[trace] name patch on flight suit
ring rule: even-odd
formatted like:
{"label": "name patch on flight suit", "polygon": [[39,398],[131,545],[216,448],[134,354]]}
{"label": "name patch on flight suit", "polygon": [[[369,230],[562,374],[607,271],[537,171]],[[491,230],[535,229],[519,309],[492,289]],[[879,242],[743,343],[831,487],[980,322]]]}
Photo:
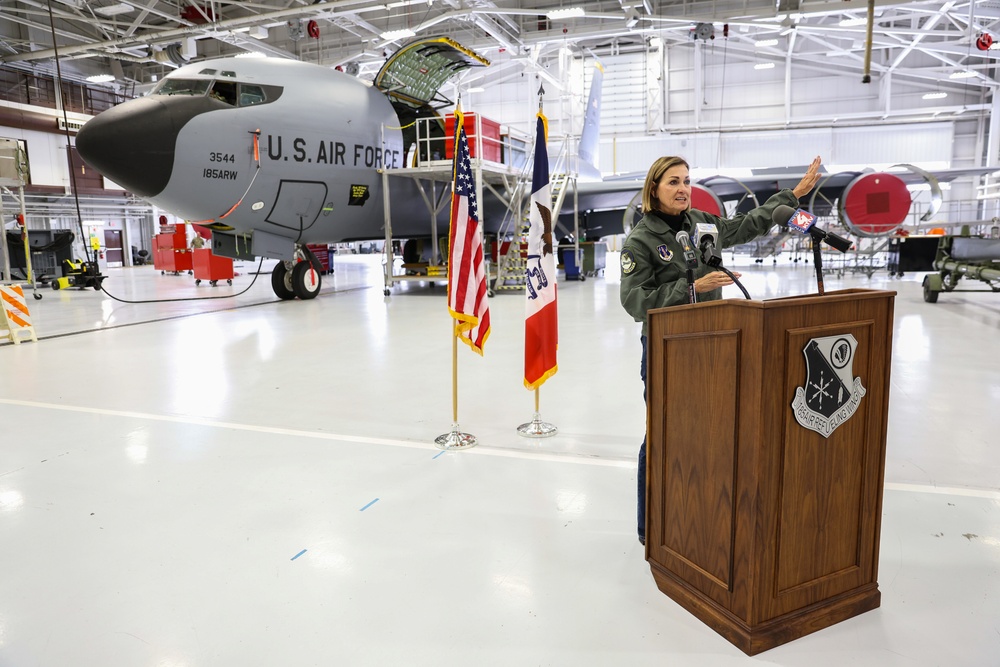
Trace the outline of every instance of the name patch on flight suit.
{"label": "name patch on flight suit", "polygon": [[624,274],[629,274],[634,270],[636,266],[632,252],[628,250],[622,250],[620,258],[620,262],[623,275]]}
{"label": "name patch on flight suit", "polygon": [[657,247],[658,253],[662,260],[669,262],[671,261],[674,255],[673,251],[668,249],[667,245],[664,244]]}

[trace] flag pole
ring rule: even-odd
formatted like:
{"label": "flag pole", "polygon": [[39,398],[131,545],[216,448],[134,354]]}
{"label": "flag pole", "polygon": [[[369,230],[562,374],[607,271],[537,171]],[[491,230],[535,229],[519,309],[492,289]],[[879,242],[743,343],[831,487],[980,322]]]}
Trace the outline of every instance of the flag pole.
{"label": "flag pole", "polygon": [[457,353],[458,348],[457,343],[458,341],[457,336],[452,335],[452,363],[453,407],[453,422],[458,423],[458,381],[457,364],[458,360]]}
{"label": "flag pole", "polygon": [[458,338],[453,332],[452,339],[452,390],[453,398],[452,402],[453,412],[453,418],[450,432],[440,435],[435,439],[435,443],[440,449],[449,450],[467,449],[475,446],[478,442],[475,436],[470,434],[461,432],[458,420],[458,383],[457,362]]}
{"label": "flag pole", "polygon": [[[545,236],[549,235],[550,247],[552,231],[551,218],[552,214],[548,207],[552,206],[549,181],[546,144],[547,130],[544,123],[543,104],[544,89],[541,84],[538,91],[539,99],[538,110],[539,128],[536,134],[536,142],[534,157],[536,162],[540,160],[546,162],[541,173],[536,165],[532,185],[532,194],[529,203],[529,219],[531,231],[529,235],[528,252],[529,262],[533,259],[539,264],[533,269],[526,269],[526,289],[529,302],[547,288],[551,289],[552,301],[551,305],[554,309],[555,265],[551,247],[546,259]],[[528,378],[527,367],[527,329],[526,332],[526,371],[525,384],[530,387],[532,383],[537,382],[534,387],[534,410],[532,421],[517,426],[517,433],[523,437],[541,438],[553,436],[559,431],[553,424],[541,421],[540,410],[540,385],[550,374],[555,372],[553,348],[552,366],[542,378]],[[538,205],[546,210],[540,219],[536,217],[536,208],[534,204],[537,191],[543,191],[547,200]],[[536,280],[542,276],[536,289],[529,281]],[[552,276],[545,279],[546,263]],[[542,178],[538,178],[539,173],[545,174]]]}
{"label": "flag pole", "polygon": [[[454,286],[453,281],[457,273],[461,273],[462,269],[456,265],[453,255],[456,240],[456,202],[467,196],[467,192],[460,195],[458,185],[459,170],[458,165],[460,158],[463,162],[463,171],[468,172],[467,148],[463,149],[465,141],[459,95],[455,111],[455,162],[452,181],[453,198],[448,269],[448,293],[449,309],[451,309]],[[477,445],[477,439],[473,435],[461,432],[458,421],[458,373],[457,369],[458,357],[458,338],[462,333],[463,322],[457,316],[453,319],[452,340],[452,418],[451,431],[435,438],[435,443],[440,449],[448,450],[466,449]],[[479,343],[479,348],[474,348],[481,353],[481,347],[485,337]],[[488,309],[486,317],[488,337]],[[475,207],[473,200],[472,211]]]}

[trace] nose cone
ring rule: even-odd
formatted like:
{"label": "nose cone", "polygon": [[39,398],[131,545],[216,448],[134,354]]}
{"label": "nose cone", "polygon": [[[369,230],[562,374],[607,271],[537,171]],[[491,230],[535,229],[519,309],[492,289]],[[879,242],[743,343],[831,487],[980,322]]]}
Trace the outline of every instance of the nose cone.
{"label": "nose cone", "polygon": [[154,96],[129,101],[103,112],[85,124],[76,136],[76,147],[83,160],[107,177],[127,190],[143,197],[154,197],[163,191],[167,185],[173,170],[178,133],[191,118],[210,109],[204,98],[170,98]]}

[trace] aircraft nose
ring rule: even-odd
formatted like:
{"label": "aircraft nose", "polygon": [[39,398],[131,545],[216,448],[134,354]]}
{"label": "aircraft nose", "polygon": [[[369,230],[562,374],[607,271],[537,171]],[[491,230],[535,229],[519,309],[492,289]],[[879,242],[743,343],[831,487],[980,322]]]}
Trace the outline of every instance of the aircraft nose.
{"label": "aircraft nose", "polygon": [[103,112],[85,124],[76,136],[76,147],[82,159],[108,178],[134,194],[144,197],[152,197],[162,192],[168,184],[173,168],[177,136],[182,127],[193,117],[209,110],[200,98],[175,99],[154,97],[146,97],[126,102]]}

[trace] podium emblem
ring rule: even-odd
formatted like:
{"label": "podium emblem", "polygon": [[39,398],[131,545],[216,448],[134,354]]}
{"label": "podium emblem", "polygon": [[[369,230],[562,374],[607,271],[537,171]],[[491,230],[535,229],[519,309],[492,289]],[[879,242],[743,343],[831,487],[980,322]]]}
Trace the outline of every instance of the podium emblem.
{"label": "podium emblem", "polygon": [[851,334],[811,339],[803,350],[807,369],[805,386],[797,387],[792,405],[796,420],[802,426],[828,437],[855,413],[866,391],[859,378],[853,376],[853,362],[858,343]]}

